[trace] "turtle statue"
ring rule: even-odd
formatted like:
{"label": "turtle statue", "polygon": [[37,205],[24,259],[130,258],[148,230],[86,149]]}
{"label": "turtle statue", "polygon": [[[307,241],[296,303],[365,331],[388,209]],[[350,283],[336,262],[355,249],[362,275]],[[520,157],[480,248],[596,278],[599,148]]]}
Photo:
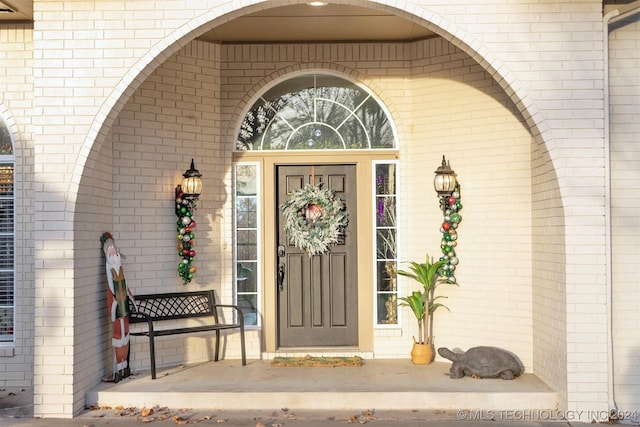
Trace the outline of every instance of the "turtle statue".
{"label": "turtle statue", "polygon": [[470,349],[465,352],[456,353],[444,347],[438,348],[438,354],[443,357],[453,362],[450,371],[450,378],[455,379],[464,377],[465,375],[477,378],[501,378],[505,380],[511,380],[519,376],[525,371],[522,363],[517,356],[510,352],[500,348],[485,346],[478,346]]}

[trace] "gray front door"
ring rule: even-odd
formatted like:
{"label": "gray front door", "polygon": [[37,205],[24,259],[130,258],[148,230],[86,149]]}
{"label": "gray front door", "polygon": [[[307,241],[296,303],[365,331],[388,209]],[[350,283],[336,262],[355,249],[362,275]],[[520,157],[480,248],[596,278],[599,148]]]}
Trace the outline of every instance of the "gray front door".
{"label": "gray front door", "polygon": [[277,207],[287,200],[290,193],[310,183],[334,190],[336,196],[343,200],[347,210],[349,222],[343,238],[325,254],[312,256],[290,244],[283,230],[282,212],[278,211],[278,247],[277,268],[280,275],[278,279],[278,346],[283,347],[322,346],[354,346],[358,344],[357,282],[356,187],[356,165],[301,165],[277,167]]}

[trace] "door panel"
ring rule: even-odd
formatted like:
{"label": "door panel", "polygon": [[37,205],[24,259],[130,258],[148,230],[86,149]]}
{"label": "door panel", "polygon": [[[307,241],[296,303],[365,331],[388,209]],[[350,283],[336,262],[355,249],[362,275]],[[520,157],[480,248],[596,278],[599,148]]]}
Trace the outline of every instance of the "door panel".
{"label": "door panel", "polygon": [[284,276],[278,292],[278,343],[280,347],[319,346],[353,346],[358,344],[357,279],[356,190],[356,165],[277,166],[278,199],[277,204],[278,208],[286,199],[291,192],[302,187],[306,182],[327,185],[345,203],[349,218],[349,225],[338,243],[331,246],[327,254],[310,257],[306,252],[290,244],[283,231],[282,222],[282,214],[278,211],[278,245],[286,248],[278,259],[279,268],[284,270]]}

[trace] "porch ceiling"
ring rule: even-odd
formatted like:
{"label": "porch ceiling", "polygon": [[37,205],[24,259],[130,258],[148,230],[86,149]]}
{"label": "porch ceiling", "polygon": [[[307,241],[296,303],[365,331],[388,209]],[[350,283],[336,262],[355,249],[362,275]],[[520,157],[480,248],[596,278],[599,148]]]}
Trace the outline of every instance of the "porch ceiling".
{"label": "porch ceiling", "polygon": [[433,33],[422,27],[398,16],[380,11],[354,6],[329,4],[315,8],[307,3],[269,9],[243,16],[220,26],[202,36],[202,40],[219,43],[330,42],[381,41],[405,41],[422,39],[432,37]]}

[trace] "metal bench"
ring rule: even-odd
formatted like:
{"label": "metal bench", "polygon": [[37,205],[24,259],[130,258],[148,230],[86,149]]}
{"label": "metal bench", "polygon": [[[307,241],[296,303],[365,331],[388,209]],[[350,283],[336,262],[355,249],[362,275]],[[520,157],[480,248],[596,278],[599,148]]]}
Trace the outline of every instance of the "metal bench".
{"label": "metal bench", "polygon": [[[216,335],[215,355],[214,360],[219,361],[220,341],[220,331],[228,329],[240,329],[242,365],[246,365],[244,322],[243,314],[240,308],[234,305],[216,304],[213,290],[207,291],[183,292],[157,294],[135,295],[135,300],[130,317],[130,323],[146,323],[146,330],[130,332],[132,336],[147,336],[149,340],[152,379],[156,379],[155,342],[155,337],[200,332],[215,331]],[[168,320],[178,320],[181,319],[203,319],[203,324],[174,328],[156,328],[156,323]],[[220,318],[218,310],[226,308],[235,311],[235,318],[228,322],[220,323]]]}

